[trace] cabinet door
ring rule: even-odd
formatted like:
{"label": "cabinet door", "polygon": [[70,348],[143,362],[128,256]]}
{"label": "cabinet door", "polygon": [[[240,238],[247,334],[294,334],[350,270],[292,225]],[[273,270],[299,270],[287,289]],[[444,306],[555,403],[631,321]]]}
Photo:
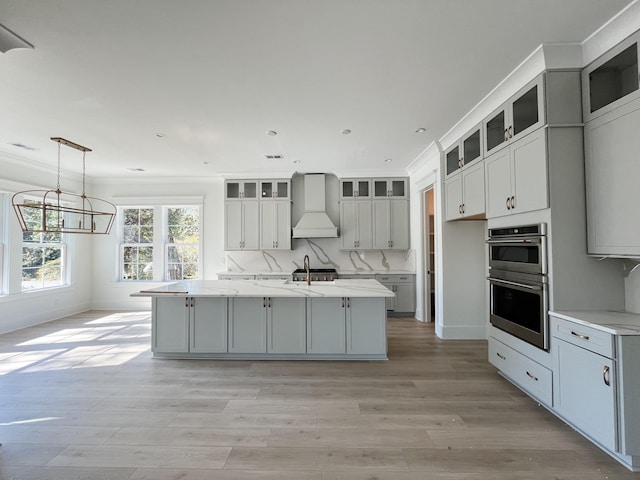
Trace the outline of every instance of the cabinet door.
{"label": "cabinet door", "polygon": [[276,211],[276,204],[272,201],[267,201],[263,202],[260,202],[259,209],[260,207],[260,250],[271,250],[276,248],[276,239],[277,235],[276,228],[276,221],[277,216]]}
{"label": "cabinet door", "polygon": [[189,329],[190,307],[191,297],[182,297],[180,298],[153,298],[152,331],[153,333],[152,344],[154,352],[165,353],[189,352]]}
{"label": "cabinet door", "polygon": [[460,147],[458,143],[456,143],[445,152],[446,175],[450,175],[454,173],[460,169],[462,165],[460,155]]}
{"label": "cabinet door", "polygon": [[275,204],[275,241],[276,249],[289,250],[291,249],[291,214],[290,203],[287,201],[276,201]]}
{"label": "cabinet door", "polygon": [[545,96],[544,87],[544,73],[523,88],[513,97],[509,103],[510,109],[510,123],[507,128],[508,132],[509,141],[513,142],[525,136],[544,125],[545,121],[545,117],[544,100]]}
{"label": "cabinet door", "polygon": [[243,229],[243,249],[252,250],[258,250],[260,245],[260,230],[259,209],[259,205],[257,201],[247,201],[242,203],[243,213],[242,217]]}
{"label": "cabinet door", "polygon": [[465,166],[469,165],[482,158],[483,153],[482,144],[481,126],[478,126],[463,138],[461,145],[462,147],[461,165]]}
{"label": "cabinet door", "polygon": [[373,221],[372,208],[372,201],[360,201],[356,202],[357,212],[357,226],[358,230],[357,237],[358,237],[357,244],[359,249],[371,249],[373,245],[373,236],[372,225]]}
{"label": "cabinet door", "polygon": [[510,157],[508,149],[504,149],[496,153],[485,159],[485,176],[486,208],[487,218],[491,218],[506,215],[510,212],[509,203],[511,195],[511,176]]}
{"label": "cabinet door", "polygon": [[485,213],[485,190],[484,165],[480,163],[464,169],[461,173],[462,179],[462,212],[464,217],[479,215]]}
{"label": "cabinet door", "polygon": [[508,145],[507,128],[508,123],[507,112],[507,105],[505,104],[489,116],[483,123],[485,156],[492,154],[504,147]]}
{"label": "cabinet door", "polygon": [[585,157],[588,237],[588,250],[590,254],[599,254],[640,255],[640,224],[637,210],[640,203],[640,190],[637,185],[637,181],[640,177],[640,162],[636,159],[640,148],[640,136],[637,129],[640,124],[640,100],[635,100],[588,123],[585,127]]}
{"label": "cabinet door", "polygon": [[227,352],[227,298],[205,297],[198,297],[193,299],[193,305],[190,318],[190,352],[211,353]]}
{"label": "cabinet door", "polygon": [[513,200],[511,213],[520,213],[548,208],[548,187],[546,137],[546,129],[541,129],[513,143],[510,148],[511,158]]}
{"label": "cabinet door", "polygon": [[267,348],[267,353],[293,354],[306,352],[306,300],[303,298],[288,298],[274,297],[268,299],[269,314],[267,328],[268,333]]}
{"label": "cabinet door", "polygon": [[344,299],[340,298],[311,298],[307,300],[307,354],[344,354],[346,351],[345,330],[345,314]]}
{"label": "cabinet door", "polygon": [[343,249],[353,250],[357,244],[357,235],[358,231],[357,226],[357,201],[342,201],[340,204],[340,227],[342,246]]}
{"label": "cabinet door", "polygon": [[389,249],[391,246],[390,234],[391,222],[391,210],[389,200],[373,200],[373,222],[372,226],[373,238],[373,248],[378,249]]}
{"label": "cabinet door", "polygon": [[390,216],[390,248],[394,250],[408,250],[410,245],[409,222],[409,204],[407,200],[389,200]]}
{"label": "cabinet door", "polygon": [[556,407],[559,412],[576,427],[612,451],[616,451],[615,381],[616,383],[612,360],[558,339],[554,339],[557,354],[558,386]]}
{"label": "cabinet door", "polygon": [[449,221],[458,219],[462,217],[462,176],[458,174],[447,179],[444,184],[445,194],[446,220]]}
{"label": "cabinet door", "polygon": [[230,298],[229,332],[228,349],[230,353],[266,353],[266,298]]}
{"label": "cabinet door", "polygon": [[347,354],[386,354],[386,315],[383,298],[347,298],[347,316],[346,325]]}
{"label": "cabinet door", "polygon": [[396,307],[395,311],[400,312],[415,312],[415,284],[403,283],[396,285]]}
{"label": "cabinet door", "polygon": [[238,201],[236,202],[232,201],[230,202],[225,202],[225,250],[241,250],[242,234],[242,202]]}

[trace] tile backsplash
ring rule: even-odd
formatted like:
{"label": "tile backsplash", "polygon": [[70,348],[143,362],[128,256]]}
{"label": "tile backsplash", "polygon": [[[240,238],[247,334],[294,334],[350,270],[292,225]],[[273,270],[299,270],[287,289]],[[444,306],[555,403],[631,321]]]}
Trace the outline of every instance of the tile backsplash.
{"label": "tile backsplash", "polygon": [[226,253],[227,272],[277,272],[290,273],[297,268],[302,268],[304,255],[309,255],[311,268],[335,268],[340,272],[382,272],[405,271],[415,272],[415,251],[410,249],[406,251],[373,250],[367,251],[346,251],[337,249],[338,243],[335,238],[319,238],[315,239],[292,239],[292,250],[282,251],[232,251]]}

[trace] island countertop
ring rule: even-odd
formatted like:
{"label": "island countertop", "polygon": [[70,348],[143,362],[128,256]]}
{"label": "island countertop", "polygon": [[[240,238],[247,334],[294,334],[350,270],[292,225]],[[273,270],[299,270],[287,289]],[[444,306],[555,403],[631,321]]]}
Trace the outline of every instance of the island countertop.
{"label": "island countertop", "polygon": [[339,279],[331,282],[312,282],[311,286],[303,282],[294,282],[286,280],[214,280],[182,281],[133,293],[130,296],[154,297],[175,296],[206,297],[293,297],[297,298],[338,297],[360,297],[365,298],[380,297],[395,297],[394,293],[377,281],[372,279]]}

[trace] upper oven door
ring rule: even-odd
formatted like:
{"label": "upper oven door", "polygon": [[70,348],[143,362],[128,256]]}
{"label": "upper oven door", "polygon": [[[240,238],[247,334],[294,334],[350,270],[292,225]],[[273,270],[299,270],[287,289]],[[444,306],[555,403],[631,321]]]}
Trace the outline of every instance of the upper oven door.
{"label": "upper oven door", "polygon": [[527,237],[527,238],[487,240],[489,248],[489,266],[495,269],[536,274],[546,274],[546,266],[545,237]]}

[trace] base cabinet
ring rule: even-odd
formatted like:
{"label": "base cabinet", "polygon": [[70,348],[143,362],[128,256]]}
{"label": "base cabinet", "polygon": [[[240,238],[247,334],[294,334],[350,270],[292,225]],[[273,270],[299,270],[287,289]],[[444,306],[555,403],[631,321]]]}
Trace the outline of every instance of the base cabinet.
{"label": "base cabinet", "polygon": [[344,298],[311,298],[307,300],[307,353],[312,354],[346,354],[346,321],[344,309]]}
{"label": "base cabinet", "polygon": [[306,353],[306,300],[298,298],[278,298],[267,298],[267,353],[291,354]]}
{"label": "base cabinet", "polygon": [[415,296],[415,275],[389,274],[391,275],[377,275],[376,279],[382,284],[390,290],[395,293],[395,297],[389,297],[385,298],[385,307],[388,313],[414,313],[416,301]]}
{"label": "base cabinet", "polygon": [[229,353],[266,353],[266,321],[267,307],[266,298],[261,297],[259,298],[233,298],[229,300]]}
{"label": "base cabinet", "polygon": [[191,297],[193,302],[189,331],[190,345],[189,351],[198,353],[217,352],[222,353],[227,352],[227,302],[226,298],[207,298],[203,297],[195,298]]}

